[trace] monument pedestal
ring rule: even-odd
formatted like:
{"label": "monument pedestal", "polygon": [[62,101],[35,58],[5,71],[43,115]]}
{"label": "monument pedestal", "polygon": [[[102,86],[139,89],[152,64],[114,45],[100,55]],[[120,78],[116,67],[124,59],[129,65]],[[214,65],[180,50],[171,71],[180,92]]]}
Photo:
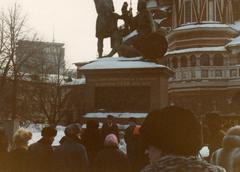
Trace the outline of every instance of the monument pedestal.
{"label": "monument pedestal", "polygon": [[86,79],[85,92],[85,112],[114,112],[147,113],[152,110],[164,107],[168,105],[168,79],[174,73],[168,67],[152,62],[141,61],[141,58],[132,58],[115,57],[111,58],[102,58],[82,66],[76,64],[78,68],[78,76],[84,75]]}

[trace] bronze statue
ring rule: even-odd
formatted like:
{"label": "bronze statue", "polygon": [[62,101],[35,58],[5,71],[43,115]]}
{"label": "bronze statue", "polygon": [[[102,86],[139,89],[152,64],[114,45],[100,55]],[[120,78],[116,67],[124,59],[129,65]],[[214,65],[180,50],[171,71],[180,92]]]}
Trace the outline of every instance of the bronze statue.
{"label": "bronze statue", "polygon": [[104,38],[112,37],[113,33],[118,30],[117,25],[117,20],[118,20],[120,16],[118,14],[114,13],[114,8],[113,1],[111,0],[94,0],[95,5],[96,9],[98,15],[96,23],[96,36],[98,39],[98,51],[99,57],[102,57],[103,49],[103,42]]}
{"label": "bronze statue", "polygon": [[160,58],[166,53],[168,44],[166,39],[165,36],[166,33],[160,28],[157,28],[155,21],[153,19],[152,13],[148,10],[146,5],[146,1],[142,0],[138,0],[137,11],[138,9],[138,14],[133,18],[132,23],[133,31],[134,29],[137,31],[137,35],[133,37],[126,41],[126,42],[130,42],[130,43],[133,47],[139,51],[141,56],[146,59],[153,59]]}
{"label": "bronze statue", "polygon": [[[104,1],[113,1],[111,0],[94,0],[98,14],[96,33],[98,40],[98,49],[99,57],[102,57],[103,39],[111,36],[111,43],[112,51],[106,56],[111,58],[116,52],[120,56],[129,57],[133,57],[142,56],[146,59],[153,59],[160,58],[166,53],[168,45],[165,36],[166,32],[162,29],[157,27],[157,25],[153,19],[152,13],[147,9],[145,0],[138,0],[138,4],[137,9],[138,9],[138,13],[134,18],[131,13],[131,7],[128,11],[128,5],[125,1],[122,7],[122,15],[120,16],[114,12],[113,3],[107,3],[113,5],[105,5],[108,4]],[[117,27],[117,19],[124,19],[125,25],[123,29]],[[105,8],[108,10],[97,10],[101,5]]]}
{"label": "bronze statue", "polygon": [[139,0],[137,8],[139,13],[134,17],[127,15],[130,10],[128,12],[126,3],[123,4],[122,11],[122,17],[125,22],[125,26],[123,30],[119,30],[119,34],[123,37],[123,42],[118,41],[112,50],[107,56],[113,56],[116,52],[120,56],[129,57],[133,57],[142,56],[146,59],[153,59],[160,58],[164,55],[167,50],[167,42],[165,36],[166,32],[162,29],[157,27],[157,25],[153,19],[151,12],[147,9],[145,0]]}

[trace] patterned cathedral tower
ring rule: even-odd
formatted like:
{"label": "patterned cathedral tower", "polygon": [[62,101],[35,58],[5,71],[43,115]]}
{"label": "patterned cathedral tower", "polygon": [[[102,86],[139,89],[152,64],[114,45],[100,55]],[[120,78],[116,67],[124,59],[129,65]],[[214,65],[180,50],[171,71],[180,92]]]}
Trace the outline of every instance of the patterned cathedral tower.
{"label": "patterned cathedral tower", "polygon": [[159,1],[160,8],[171,8],[171,29],[167,36],[169,46],[168,51],[165,55],[166,64],[175,71],[175,76],[169,80],[169,104],[175,104],[190,109],[200,116],[210,112],[217,112],[224,115],[235,114],[240,111],[239,106],[236,100],[240,99],[240,42],[240,37],[238,37],[240,29],[240,25],[238,21],[240,18],[240,0],[173,0],[165,1]]}

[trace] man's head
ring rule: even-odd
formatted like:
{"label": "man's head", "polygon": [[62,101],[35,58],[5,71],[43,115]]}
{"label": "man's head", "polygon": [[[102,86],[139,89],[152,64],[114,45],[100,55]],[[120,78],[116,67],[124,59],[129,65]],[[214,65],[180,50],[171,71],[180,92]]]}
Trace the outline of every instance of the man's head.
{"label": "man's head", "polygon": [[128,3],[125,1],[123,4],[123,5],[126,9],[128,7]]}
{"label": "man's head", "polygon": [[87,129],[93,130],[97,130],[99,128],[99,124],[98,121],[94,120],[88,120],[86,126]]}
{"label": "man's head", "polygon": [[107,124],[111,125],[113,123],[114,117],[112,115],[108,115],[107,118]]}
{"label": "man's head", "polygon": [[50,141],[52,143],[54,140],[54,138],[57,134],[57,130],[53,127],[47,127],[43,128],[41,132],[41,136],[45,139]]}
{"label": "man's head", "polygon": [[14,147],[17,148],[22,148],[27,149],[28,145],[28,141],[31,140],[32,136],[32,133],[30,131],[23,128],[18,129],[14,134],[13,137]]}
{"label": "man's head", "polygon": [[[177,107],[171,106],[173,107],[167,107],[160,110],[153,111],[149,113],[143,124],[140,131],[141,137],[146,148],[156,148],[165,154],[172,154],[184,156],[196,155],[201,147],[201,131],[199,123],[191,111]],[[156,150],[152,149],[149,151]]]}
{"label": "man's head", "polygon": [[81,134],[81,129],[79,124],[71,124],[67,126],[64,131],[65,135],[70,138],[75,138],[73,139],[77,138],[80,138]]}

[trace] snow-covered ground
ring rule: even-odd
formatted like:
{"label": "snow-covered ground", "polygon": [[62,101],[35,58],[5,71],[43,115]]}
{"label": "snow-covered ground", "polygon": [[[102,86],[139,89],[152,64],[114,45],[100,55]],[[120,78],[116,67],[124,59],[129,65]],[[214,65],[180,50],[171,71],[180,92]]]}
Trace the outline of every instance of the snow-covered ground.
{"label": "snow-covered ground", "polygon": [[[41,137],[41,131],[44,126],[39,124],[30,124],[28,128],[26,128],[32,132],[32,138],[29,142],[29,144],[31,144],[37,142]],[[59,144],[59,142],[64,135],[65,135],[64,132],[65,127],[63,126],[57,126],[57,136],[56,136],[52,145],[54,146],[58,146]]]}

